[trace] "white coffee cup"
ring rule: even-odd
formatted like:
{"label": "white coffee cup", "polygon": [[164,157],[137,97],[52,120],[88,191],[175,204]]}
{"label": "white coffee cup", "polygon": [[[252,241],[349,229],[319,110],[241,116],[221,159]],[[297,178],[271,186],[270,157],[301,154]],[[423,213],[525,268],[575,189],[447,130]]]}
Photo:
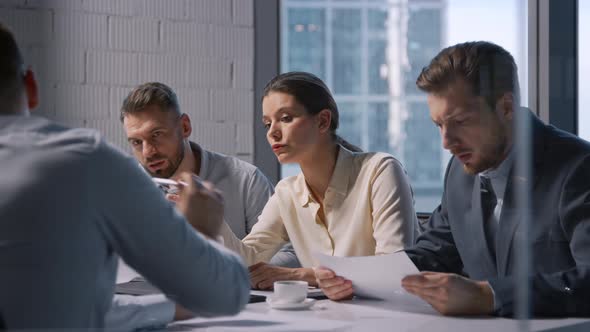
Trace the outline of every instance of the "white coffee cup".
{"label": "white coffee cup", "polygon": [[288,303],[299,303],[304,301],[307,298],[308,284],[306,281],[275,281],[274,284],[274,292],[273,299],[276,301]]}

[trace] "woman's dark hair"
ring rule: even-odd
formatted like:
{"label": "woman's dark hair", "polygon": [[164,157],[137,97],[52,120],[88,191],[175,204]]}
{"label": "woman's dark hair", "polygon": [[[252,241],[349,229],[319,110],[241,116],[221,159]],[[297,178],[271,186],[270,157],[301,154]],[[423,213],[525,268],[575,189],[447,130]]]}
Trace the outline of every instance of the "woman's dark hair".
{"label": "woman's dark hair", "polygon": [[330,129],[336,143],[341,145],[350,151],[359,152],[363,150],[354,145],[349,143],[336,134],[339,123],[339,114],[337,105],[329,89],[321,79],[311,73],[303,72],[288,72],[279,75],[270,80],[264,88],[263,98],[267,96],[272,92],[279,92],[288,94],[294,97],[304,107],[308,114],[315,115],[325,109],[331,111],[331,118]]}

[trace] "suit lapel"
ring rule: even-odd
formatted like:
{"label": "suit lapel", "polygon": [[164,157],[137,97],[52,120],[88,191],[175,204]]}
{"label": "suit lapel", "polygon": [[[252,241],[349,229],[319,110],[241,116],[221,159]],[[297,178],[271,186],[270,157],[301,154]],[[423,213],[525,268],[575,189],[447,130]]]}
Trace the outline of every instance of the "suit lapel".
{"label": "suit lapel", "polygon": [[[532,141],[531,174],[521,174],[516,169],[517,158],[522,154],[516,153],[508,180],[496,238],[496,242],[497,254],[496,259],[499,276],[504,276],[508,274],[508,267],[511,260],[511,254],[516,231],[524,216],[523,209],[518,206],[522,203],[517,200],[518,193],[525,193],[532,200],[534,187],[540,177],[545,144],[544,137],[544,131],[545,125],[529,111],[530,115]],[[530,219],[531,227],[533,227],[534,220]],[[529,180],[532,175],[532,181]],[[534,202],[530,202],[531,206]]]}
{"label": "suit lapel", "polygon": [[522,209],[517,208],[518,203],[516,200],[516,194],[521,189],[516,186],[522,186],[526,180],[513,174],[511,170],[511,175],[508,179],[504,201],[498,227],[496,238],[496,249],[497,247],[496,261],[499,276],[504,276],[506,275],[508,263],[515,232],[522,216]]}

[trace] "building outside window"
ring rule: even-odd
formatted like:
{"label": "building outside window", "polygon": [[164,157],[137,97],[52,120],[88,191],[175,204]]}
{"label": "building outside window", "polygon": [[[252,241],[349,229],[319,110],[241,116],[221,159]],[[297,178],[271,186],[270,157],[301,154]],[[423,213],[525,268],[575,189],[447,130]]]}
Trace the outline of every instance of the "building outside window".
{"label": "building outside window", "polygon": [[[338,104],[341,118],[338,132],[343,138],[367,151],[379,151],[391,153],[403,163],[409,175],[414,192],[417,212],[430,212],[440,203],[444,175],[450,156],[442,147],[438,130],[430,119],[425,94],[416,89],[415,82],[421,70],[443,47],[459,42],[478,39],[493,41],[507,48],[517,59],[520,67],[526,55],[525,48],[526,22],[517,18],[525,16],[526,2],[515,0],[501,0],[477,1],[477,5],[468,0],[281,0],[281,72],[294,71],[308,71],[320,77],[330,88]],[[282,165],[282,177],[295,175],[300,171],[297,165]],[[521,84],[526,88],[526,68],[520,68]],[[492,21],[493,17],[503,17],[503,24]],[[490,17],[490,21],[476,22],[483,17]],[[526,89],[522,97],[526,101]]]}

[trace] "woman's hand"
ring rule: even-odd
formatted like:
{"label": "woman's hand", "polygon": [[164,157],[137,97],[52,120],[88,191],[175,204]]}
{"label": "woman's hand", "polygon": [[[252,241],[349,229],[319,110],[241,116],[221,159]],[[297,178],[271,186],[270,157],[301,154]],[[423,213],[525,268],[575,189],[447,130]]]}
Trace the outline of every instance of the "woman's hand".
{"label": "woman's hand", "polygon": [[251,285],[253,289],[267,290],[272,289],[275,281],[288,280],[298,280],[307,281],[311,286],[315,285],[315,279],[313,269],[307,268],[288,268],[271,265],[261,262],[259,262],[249,267]]}
{"label": "woman's hand", "polygon": [[345,300],[353,298],[353,291],[352,282],[342,277],[338,276],[331,270],[323,267],[319,267],[314,270],[318,286],[322,289],[323,292],[329,299],[337,301],[338,300]]}

